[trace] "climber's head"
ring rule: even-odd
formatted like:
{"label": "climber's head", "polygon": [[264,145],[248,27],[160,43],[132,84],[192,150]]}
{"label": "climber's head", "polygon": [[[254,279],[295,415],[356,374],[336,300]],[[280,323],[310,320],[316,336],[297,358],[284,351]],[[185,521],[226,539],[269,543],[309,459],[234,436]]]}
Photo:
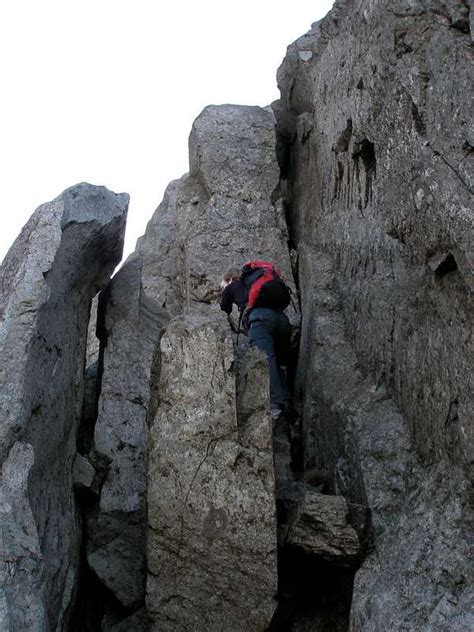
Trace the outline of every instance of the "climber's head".
{"label": "climber's head", "polygon": [[240,275],[238,271],[234,269],[231,269],[226,272],[222,277],[220,284],[220,288],[223,289],[228,286],[228,285],[234,281],[239,279]]}

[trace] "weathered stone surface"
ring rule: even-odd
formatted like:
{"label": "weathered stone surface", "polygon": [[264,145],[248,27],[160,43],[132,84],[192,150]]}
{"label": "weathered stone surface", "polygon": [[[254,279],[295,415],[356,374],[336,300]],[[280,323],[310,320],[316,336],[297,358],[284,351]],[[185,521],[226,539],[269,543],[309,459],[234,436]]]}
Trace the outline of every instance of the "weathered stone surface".
{"label": "weathered stone surface", "polygon": [[[224,316],[209,309],[204,316],[195,311],[173,321],[161,340],[160,376],[158,390],[160,402],[151,426],[152,441],[149,468],[149,515],[148,556],[149,572],[147,606],[153,622],[152,629],[156,631],[198,629],[221,630],[266,630],[276,605],[274,598],[277,588],[276,555],[276,527],[271,426],[268,410],[268,381],[251,372],[253,393],[258,389],[258,403],[264,403],[238,426],[236,404],[236,384],[232,339]],[[241,389],[239,401],[246,399]]]}
{"label": "weathered stone surface", "polygon": [[[259,108],[237,106],[207,107],[194,124],[190,140],[191,174],[175,184],[173,192],[175,237],[171,244],[174,268],[169,272],[186,315],[173,321],[162,343],[172,334],[176,365],[165,367],[182,376],[185,370],[192,383],[168,385],[157,368],[157,383],[152,400],[153,420],[150,438],[153,453],[149,480],[149,541],[150,569],[147,604],[156,629],[185,629],[195,615],[202,626],[245,626],[245,621],[262,630],[271,618],[276,587],[275,547],[276,533],[274,500],[271,489],[254,498],[254,486],[261,487],[260,477],[273,479],[273,465],[268,460],[269,422],[267,416],[268,384],[260,381],[266,373],[266,360],[253,356],[241,365],[237,357],[229,360],[239,367],[236,393],[235,373],[226,376],[228,392],[227,410],[217,421],[208,401],[193,402],[193,392],[201,393],[200,380],[207,380],[207,366],[214,366],[213,349],[215,332],[193,342],[195,355],[184,362],[181,349],[192,343],[188,338],[202,329],[217,332],[227,327],[219,310],[208,305],[216,300],[220,276],[228,267],[240,267],[247,259],[261,257],[275,261],[291,281],[291,268],[283,210],[278,200],[278,168],[274,152],[274,122],[272,114]],[[212,457],[206,458],[196,477],[209,476],[207,492],[192,484],[192,508],[176,508],[160,496],[168,484],[167,501],[172,497],[177,480],[188,486],[190,473],[188,461],[177,458],[178,439],[176,435],[183,423],[189,434],[186,454],[198,468],[209,446],[216,444]],[[203,519],[219,521],[211,505],[217,494],[229,528],[210,537],[216,540],[210,549],[209,539],[202,531]],[[170,461],[176,456],[170,477],[163,477],[156,465],[157,455]],[[256,476],[249,466],[262,451],[266,455]],[[261,534],[257,537],[253,523],[260,503]],[[237,144],[241,157],[234,169],[222,169],[222,165],[235,162]],[[233,559],[238,550],[234,571],[223,567],[223,561]],[[182,531],[183,560],[176,549],[176,540]],[[254,557],[244,552],[243,537],[251,543]],[[190,427],[185,407],[190,406],[196,419]],[[156,363],[174,361],[167,355],[159,354]],[[161,220],[158,214],[151,220],[158,233]],[[167,405],[174,422],[171,430],[165,412]],[[256,572],[259,565],[263,576],[256,586]],[[233,472],[230,462],[241,454]],[[227,429],[231,433],[227,439],[218,439]],[[218,579],[218,573],[228,578],[223,582]],[[173,573],[178,566],[180,582]],[[258,172],[261,164],[265,165],[259,179]],[[250,609],[243,606],[246,602],[254,604]],[[212,427],[218,420],[220,429]]]}
{"label": "weathered stone surface", "polygon": [[181,182],[175,181],[168,187],[164,200],[148,225],[146,233],[138,242],[136,251],[128,259],[101,295],[98,313],[98,333],[101,343],[99,374],[100,390],[89,456],[100,472],[103,480],[96,505],[87,514],[88,531],[87,554],[89,564],[100,579],[123,605],[133,610],[144,604],[146,568],[145,560],[146,512],[146,461],[148,432],[146,420],[150,397],[150,384],[153,359],[161,333],[171,316],[179,312],[183,301],[177,260],[176,197]]}
{"label": "weathered stone surface", "polygon": [[[95,572],[120,601],[129,609],[139,608],[144,596],[143,575],[145,552],[145,536],[142,525],[146,509],[145,496],[147,428],[146,417],[151,415],[157,404],[149,392],[153,365],[159,366],[159,357],[155,358],[161,334],[172,318],[197,306],[206,311],[217,298],[220,277],[228,267],[239,267],[249,258],[269,258],[279,265],[291,281],[292,277],[283,209],[278,199],[279,170],[274,152],[275,135],[273,114],[260,108],[239,106],[213,107],[205,109],[195,123],[190,139],[191,173],[169,185],[162,203],[153,216],[134,253],[115,276],[100,302],[98,332],[101,340],[100,393],[91,459],[96,467],[102,468],[103,483],[97,505],[88,515],[88,560]],[[247,393],[247,404],[243,405],[241,417],[255,420],[253,441],[258,445],[263,401],[252,412],[254,405]],[[239,168],[222,170],[222,162],[229,164],[236,160],[236,146],[242,158]],[[259,178],[261,163],[266,165]],[[175,467],[186,468],[185,462]],[[156,391],[155,400],[162,396]]]}
{"label": "weathered stone surface", "polygon": [[[82,184],[37,211],[9,254],[2,269],[0,508],[2,546],[0,628],[11,631],[65,629],[78,571],[79,531],[72,486],[87,500],[87,578],[102,582],[97,598],[114,595],[89,618],[103,630],[147,630],[149,623],[144,607],[146,539],[149,545],[147,600],[154,630],[264,630],[272,616],[276,586],[274,479],[279,510],[282,555],[281,616],[296,630],[465,630],[474,628],[467,534],[468,489],[466,471],[472,451],[472,161],[473,138],[467,93],[472,81],[469,3],[461,0],[338,0],[331,14],[291,47],[278,76],[283,98],[275,107],[279,128],[278,153],[283,179],[276,164],[273,115],[260,107],[210,106],[195,121],[190,139],[190,174],[171,184],[137,248],[101,296],[98,319],[99,357],[93,316],[86,348],[85,333],[92,295],[103,285],[120,255],[126,199]],[[292,243],[291,263],[298,270],[304,316],[297,393],[302,410],[305,469],[324,472],[321,487],[346,498],[310,493],[292,471],[288,426],[277,423],[273,429],[274,465],[272,461],[265,358],[233,348],[230,332],[215,303],[220,273],[253,257],[273,260],[293,282],[288,243]],[[353,503],[371,507],[372,551],[355,576],[344,564],[360,564],[364,517]],[[291,521],[306,493],[306,504],[295,527]],[[147,444],[151,450],[147,514]],[[75,438],[82,407],[83,422],[75,455]],[[306,605],[296,616],[290,612],[298,602]],[[288,236],[282,194],[291,223]]]}
{"label": "weathered stone surface", "polygon": [[127,617],[118,623],[111,623],[109,626],[107,621],[103,627],[103,632],[148,632],[150,623],[144,607],[135,613]]}
{"label": "weathered stone surface", "polygon": [[291,230],[299,255],[299,275],[303,309],[302,348],[314,350],[301,356],[299,384],[304,414],[306,464],[331,471],[331,486],[351,500],[371,507],[375,551],[356,575],[351,620],[352,630],[405,629],[409,630],[462,629],[473,625],[466,608],[470,573],[467,561],[467,482],[464,467],[472,453],[472,236],[472,132],[467,94],[472,82],[472,50],[467,30],[468,8],[465,2],[398,2],[346,0],[336,3],[334,11],[289,49],[278,76],[283,98],[276,108],[281,133],[279,155],[287,185]]}
{"label": "weathered stone surface", "polygon": [[86,368],[98,362],[100,345],[96,334],[97,322],[97,313],[98,309],[99,295],[96,295],[93,299],[91,307],[87,337],[86,358]]}
{"label": "weathered stone surface", "polygon": [[272,195],[278,184],[275,174],[276,158],[274,153],[275,141],[272,116],[263,108],[248,106],[208,106],[194,122],[189,142],[190,150],[190,174],[200,182],[209,197],[214,195],[220,198],[237,198],[245,202],[261,200],[264,205],[268,205]]}
{"label": "weathered stone surface", "polygon": [[1,515],[3,589],[0,618],[2,629],[12,631],[62,629],[66,626],[75,586],[80,533],[73,492],[73,466],[76,449],[76,433],[81,413],[87,328],[92,297],[107,281],[121,255],[128,198],[126,194],[115,194],[102,187],[80,184],[67,190],[56,199],[38,208],[5,258],[1,271],[1,310],[2,322],[0,335],[1,381],[0,415],[1,419],[0,456],[3,466]]}
{"label": "weathered stone surface", "polygon": [[300,548],[306,553],[336,564],[345,565],[352,565],[361,560],[363,555],[363,528],[359,536],[358,530],[351,523],[350,508],[346,500],[341,496],[332,496],[318,493],[306,488],[304,499],[297,518],[287,537],[287,543]]}
{"label": "weathered stone surface", "polygon": [[250,258],[271,259],[283,272],[292,286],[293,282],[287,240],[286,223],[279,193],[279,171],[274,150],[275,144],[274,118],[271,113],[258,107],[225,105],[207,107],[195,121],[190,137],[190,160],[192,180],[200,185],[194,196],[186,192],[189,200],[180,213],[181,232],[185,237],[185,260],[189,268],[188,294],[191,300],[208,301],[215,297],[222,272],[232,267],[239,267]]}
{"label": "weathered stone surface", "polygon": [[92,508],[88,515],[88,534],[87,555],[89,564],[103,582],[127,608],[135,608],[143,602],[145,579],[144,547],[146,527],[146,479],[145,475],[147,438],[146,415],[149,396],[150,369],[162,324],[159,311],[143,294],[141,283],[143,260],[139,257],[131,257],[114,277],[101,299],[99,329],[102,345],[100,372],[101,376],[100,393],[91,459],[104,474],[97,508]]}
{"label": "weathered stone surface", "polygon": [[36,524],[27,495],[28,476],[35,459],[32,445],[16,442],[11,448],[2,468],[2,487],[0,491],[1,531],[2,542],[0,579],[2,588],[0,592],[0,617],[1,629],[9,632],[21,629],[28,629],[41,631],[49,629],[44,595],[39,591],[34,589],[42,562],[42,557]]}

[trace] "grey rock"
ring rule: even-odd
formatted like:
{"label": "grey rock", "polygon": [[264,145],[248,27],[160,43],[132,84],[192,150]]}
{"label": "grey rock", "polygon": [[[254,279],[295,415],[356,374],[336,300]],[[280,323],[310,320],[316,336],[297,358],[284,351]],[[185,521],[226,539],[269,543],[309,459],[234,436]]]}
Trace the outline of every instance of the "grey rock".
{"label": "grey rock", "polygon": [[269,204],[272,194],[278,185],[278,174],[274,152],[274,123],[271,113],[257,106],[208,106],[194,122],[189,141],[190,153],[190,174],[200,182],[209,197],[213,196],[237,198],[245,202],[260,200],[265,204]]}
{"label": "grey rock", "polygon": [[149,628],[149,620],[146,612],[144,608],[143,608],[119,622],[106,622],[102,628],[103,632],[148,632]]}
{"label": "grey rock", "polygon": [[[143,602],[145,577],[144,543],[146,526],[145,509],[145,471],[147,438],[146,413],[149,396],[150,369],[161,326],[159,314],[142,294],[141,281],[142,259],[132,256],[114,277],[101,299],[99,333],[102,342],[101,363],[101,385],[91,458],[102,474],[102,483],[97,507],[92,508],[87,517],[89,538],[87,546],[88,563],[98,576],[126,607],[133,608]],[[106,301],[107,309],[102,308]]]}
{"label": "grey rock", "polygon": [[257,107],[225,105],[207,107],[195,121],[190,137],[190,154],[191,178],[200,185],[200,197],[187,196],[192,201],[182,208],[180,221],[185,243],[185,255],[189,270],[189,299],[205,301],[216,298],[216,292],[222,273],[229,268],[238,268],[248,259],[270,259],[279,267],[293,286],[293,278],[287,243],[287,229],[283,209],[279,201],[279,172],[275,152],[275,123],[272,113]]}
{"label": "grey rock", "polygon": [[[278,168],[274,151],[275,136],[273,115],[266,110],[238,106],[207,107],[194,123],[190,139],[191,173],[173,186],[175,236],[172,260],[176,294],[182,298],[183,317],[174,317],[162,340],[151,403],[151,452],[148,477],[149,501],[149,574],[147,586],[147,605],[155,629],[185,629],[196,616],[200,626],[218,630],[224,625],[230,629],[264,629],[270,620],[275,604],[272,600],[276,589],[276,529],[273,493],[273,465],[269,456],[268,382],[266,360],[258,353],[241,359],[241,349],[226,347],[225,361],[216,358],[215,343],[227,326],[217,307],[212,305],[218,298],[217,288],[223,271],[231,267],[239,267],[250,258],[265,258],[276,262],[293,284],[283,207],[278,200]],[[218,418],[212,391],[201,401],[202,379],[206,385],[212,369],[221,380],[224,367],[234,364],[237,375],[225,373],[226,394],[225,407]],[[180,497],[192,488],[190,511],[172,499],[178,484]],[[257,536],[252,525],[258,512],[262,534]],[[160,457],[166,460],[165,474],[156,466]],[[157,213],[152,222],[158,234],[161,219]],[[241,538],[246,535],[252,555],[246,552]],[[176,376],[172,383],[164,380],[169,370]],[[180,450],[185,450],[186,461],[177,457]],[[255,584],[258,566],[262,577]],[[182,426],[187,436],[176,434]],[[292,320],[298,322],[298,314],[292,312]],[[231,559],[234,570],[226,566]],[[197,480],[189,487],[193,475]]]}
{"label": "grey rock", "polygon": [[268,449],[269,406],[268,401],[268,368],[266,356],[261,350],[254,348],[247,348],[242,354],[236,355],[234,360],[236,373],[236,405],[237,423],[239,435],[239,441],[247,448]]}
{"label": "grey rock", "polygon": [[66,626],[74,593],[79,551],[80,533],[73,491],[73,465],[76,452],[76,434],[81,413],[87,328],[92,297],[108,280],[121,255],[128,198],[126,194],[115,194],[102,187],[80,184],[69,189],[53,201],[37,209],[6,256],[1,269],[1,309],[0,352],[1,410],[0,454],[4,475],[1,492],[4,499],[2,515],[3,548],[2,553],[7,569],[0,617],[5,631],[61,629]]}
{"label": "grey rock", "polygon": [[35,588],[41,577],[42,557],[36,524],[27,494],[27,486],[29,474],[34,461],[33,447],[29,444],[16,442],[11,448],[2,468],[2,485],[0,491],[0,510],[2,545],[0,578],[2,588],[0,594],[0,617],[1,629],[7,632],[25,629],[36,631],[48,630],[48,623],[45,596]]}
{"label": "grey rock", "polygon": [[[173,321],[161,340],[160,377],[157,386],[160,402],[151,425],[151,447],[148,478],[148,504],[149,510],[147,608],[153,622],[152,630],[208,629],[213,630],[266,630],[273,614],[277,585],[276,556],[276,526],[271,428],[268,407],[268,379],[264,370],[258,375],[248,367],[244,370],[253,377],[253,389],[258,388],[259,401],[267,404],[252,414],[252,422],[238,426],[236,410],[236,379],[233,372],[234,354],[231,335],[223,315],[210,308],[207,314],[192,312]],[[239,400],[247,399],[241,390]]]}
{"label": "grey rock", "polygon": [[[472,291],[472,129],[466,94],[473,82],[466,2],[337,1],[334,10],[291,47],[277,76],[283,97],[275,109],[279,122],[281,163],[286,169],[291,234],[297,247],[303,312],[302,347],[313,351],[302,355],[298,380],[303,416],[306,467],[323,467],[330,473],[331,490],[345,495],[348,500],[371,507],[374,550],[356,576],[351,617],[352,630],[404,629],[409,630],[455,629],[460,620],[469,621],[466,599],[471,581],[467,558],[468,504],[465,467],[472,452]],[[298,53],[312,51],[312,58],[305,62]]]}
{"label": "grey rock", "polygon": [[176,225],[176,198],[182,184],[178,181],[171,183],[160,206],[149,223],[146,233],[138,242],[136,250],[117,273],[100,298],[97,329],[101,344],[101,357],[99,371],[100,391],[89,456],[100,472],[103,480],[96,505],[87,514],[88,531],[87,554],[88,562],[99,578],[123,605],[132,609],[140,608],[144,603],[146,570],[146,461],[148,436],[147,417],[150,400],[150,384],[154,355],[162,332],[172,316],[180,311],[184,301],[182,288],[184,281],[180,278],[178,236]]}
{"label": "grey rock", "polygon": [[[362,559],[364,551],[363,539],[351,523],[350,508],[346,500],[341,496],[334,496],[326,495],[307,489],[305,495],[304,500],[299,510],[298,518],[290,530],[287,539],[287,543],[302,549],[306,553],[335,564],[346,565],[354,565]],[[360,534],[363,536],[363,527]]]}
{"label": "grey rock", "polygon": [[97,313],[98,309],[99,295],[96,295],[93,299],[91,307],[87,337],[86,360],[86,368],[98,362],[100,346],[96,331],[97,325]]}
{"label": "grey rock", "polygon": [[[101,387],[91,460],[101,465],[104,479],[97,505],[88,516],[88,561],[99,577],[123,604],[132,609],[140,607],[144,597],[145,534],[143,528],[145,512],[146,446],[154,437],[148,437],[147,418],[152,419],[162,396],[158,390],[150,391],[150,383],[157,379],[160,337],[172,319],[192,309],[205,315],[217,299],[220,277],[227,268],[240,266],[250,258],[269,258],[279,265],[293,285],[284,212],[278,197],[279,170],[274,152],[275,134],[273,113],[258,108],[239,106],[215,106],[205,109],[195,122],[190,139],[191,174],[171,183],[135,251],[116,275],[100,300],[98,330],[102,348]],[[263,401],[252,414],[254,404],[247,395],[247,404],[242,403],[242,416],[249,419],[247,441],[258,446]],[[238,159],[239,163],[223,171],[222,162],[230,165]],[[260,359],[257,363],[261,370],[265,363]],[[292,318],[296,323],[299,317],[293,311]],[[260,163],[266,165],[259,175]]]}
{"label": "grey rock", "polygon": [[95,469],[89,461],[78,453],[74,461],[73,472],[73,481],[75,486],[90,489],[93,487],[96,474]]}

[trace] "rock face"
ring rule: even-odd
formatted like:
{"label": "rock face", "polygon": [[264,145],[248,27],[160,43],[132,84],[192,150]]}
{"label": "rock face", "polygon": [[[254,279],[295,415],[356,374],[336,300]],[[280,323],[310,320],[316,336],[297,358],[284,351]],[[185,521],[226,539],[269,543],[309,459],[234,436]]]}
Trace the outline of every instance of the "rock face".
{"label": "rock face", "polygon": [[[255,378],[236,382],[235,365],[229,332],[222,314],[211,305],[223,270],[242,265],[247,258],[271,258],[291,279],[291,270],[281,205],[277,197],[278,169],[274,152],[274,121],[271,113],[256,107],[224,106],[207,108],[195,122],[190,138],[191,175],[182,179],[176,197],[177,242],[180,246],[175,275],[181,282],[184,312],[171,323],[161,343],[154,389],[156,405],[151,424],[148,492],[150,529],[148,536],[149,570],[147,604],[155,630],[200,628],[238,630],[249,627],[263,631],[268,625],[275,607],[276,579],[276,525],[270,429],[262,393],[268,393],[268,386]],[[260,384],[256,392],[260,406],[246,393],[252,384]],[[177,458],[178,453],[187,455],[185,460]],[[260,363],[260,373],[267,368]]]}
{"label": "rock face", "polygon": [[[0,387],[1,523],[0,628],[7,631],[138,632],[291,630],[295,632],[461,631],[474,629],[468,541],[468,469],[472,447],[473,268],[472,131],[467,90],[472,84],[471,3],[461,0],[337,0],[330,14],[290,47],[278,74],[282,97],[271,109],[232,105],[207,107],[195,121],[190,138],[190,173],[171,183],[137,247],[111,281],[109,276],[120,257],[128,197],[82,183],[37,210],[6,258],[1,270]],[[267,360],[241,337],[238,344],[217,304],[220,275],[250,259],[273,260],[293,287],[296,272],[303,324],[293,410],[272,423],[269,417]],[[292,307],[289,319],[298,326],[300,316]]]}
{"label": "rock face", "polygon": [[474,625],[468,614],[469,569],[467,559],[467,466],[472,447],[472,281],[473,277],[472,144],[467,89],[473,83],[469,27],[469,9],[466,2],[338,1],[330,14],[290,47],[278,75],[282,98],[275,106],[280,132],[279,157],[287,187],[291,238],[299,253],[299,279],[303,309],[302,349],[298,387],[303,413],[306,467],[322,467],[330,473],[330,489],[371,508],[374,550],[355,577],[350,629],[464,630]]}
{"label": "rock face", "polygon": [[98,330],[102,345],[100,365],[100,389],[92,452],[88,455],[103,480],[100,490],[98,505],[93,505],[87,515],[87,561],[102,583],[110,589],[124,607],[134,610],[143,603],[145,580],[144,544],[146,524],[145,500],[146,496],[147,406],[149,395],[150,370],[162,323],[159,310],[148,302],[141,285],[143,260],[139,256],[130,258],[115,276],[101,297],[99,311],[100,317]]}
{"label": "rock face", "polygon": [[[175,621],[176,626],[186,625],[202,610],[211,629],[218,629],[226,615],[241,607],[238,618],[264,628],[271,618],[276,590],[276,533],[272,462],[268,455],[270,436],[262,393],[268,386],[257,387],[258,406],[239,380],[238,391],[230,338],[225,338],[225,353],[221,359],[228,396],[224,412],[217,419],[209,401],[200,399],[185,439],[178,434],[190,423],[182,411],[185,384],[170,394],[162,384],[161,371],[187,371],[180,349],[191,343],[188,336],[197,336],[189,377],[197,399],[202,366],[214,366],[217,343],[229,328],[215,304],[221,275],[227,269],[241,266],[249,258],[266,258],[274,261],[293,282],[285,220],[278,188],[279,170],[275,154],[275,121],[272,113],[257,107],[216,106],[206,108],[194,124],[190,139],[190,174],[170,184],[164,198],[133,253],[100,297],[98,331],[102,346],[99,367],[100,391],[94,435],[89,457],[102,479],[97,500],[88,513],[88,562],[93,571],[129,613],[142,607],[145,594],[145,539],[147,445],[153,446],[148,481],[150,571],[147,602],[156,629],[163,630],[167,616],[177,617],[165,594],[175,583],[174,566],[182,561],[170,557],[165,568],[157,569],[157,561],[163,554],[163,521],[169,535],[183,528],[182,521],[205,511],[212,513],[212,506],[203,504],[202,495],[191,499],[194,504],[188,515],[177,515],[162,494],[169,482],[155,462],[176,456],[175,471],[183,485],[189,484],[189,463],[176,453],[166,454],[166,445],[174,450],[188,441],[195,461],[204,458],[208,443],[219,445],[221,460],[216,456],[207,463],[207,474],[223,486],[214,493],[222,500],[222,489],[242,505],[242,514],[230,503],[224,535],[209,539],[202,531],[203,512],[195,533],[190,527],[182,546],[190,578],[173,589],[177,601],[187,600],[188,606]],[[224,559],[235,561],[235,576],[229,571],[228,584],[221,587],[222,606],[213,612],[208,594],[217,570],[203,581],[202,593],[190,599],[202,561],[190,552],[212,550],[211,541]],[[252,549],[255,559],[243,551],[243,538],[255,539],[256,512],[264,510],[259,538]],[[245,613],[233,594],[237,581],[243,601],[255,599],[255,613]],[[251,443],[250,428],[243,434],[238,420],[255,415],[255,448]],[[261,469],[252,475],[246,458],[240,456],[233,472],[228,458],[249,452],[248,459],[261,463]],[[171,339],[177,347],[174,358],[160,352],[160,339],[166,329],[162,345]],[[161,450],[164,428],[175,432]],[[259,372],[266,371],[265,363],[259,363]],[[262,424],[266,429],[263,438],[259,434]],[[256,581],[257,566],[263,575]],[[254,579],[242,580],[246,572]],[[170,407],[165,416],[165,401]],[[225,442],[220,435],[229,434]]]}
{"label": "rock face", "polygon": [[0,336],[1,380],[1,433],[0,444],[2,467],[1,502],[2,555],[0,614],[1,629],[6,631],[63,629],[67,625],[76,582],[80,539],[80,529],[73,491],[73,468],[76,451],[76,435],[82,407],[87,328],[92,297],[107,281],[121,256],[128,199],[126,194],[117,195],[102,187],[81,184],[67,190],[55,200],[38,208],[5,258],[1,271],[1,308],[2,322]]}
{"label": "rock face", "polygon": [[[147,605],[155,631],[199,629],[220,630],[266,630],[273,615],[277,588],[276,557],[276,528],[271,423],[268,411],[268,379],[258,379],[258,401],[267,404],[252,416],[250,423],[238,423],[236,404],[236,381],[232,340],[223,316],[218,319],[211,313],[202,316],[195,313],[173,321],[161,341],[159,393],[160,401],[151,426],[152,445],[149,468],[149,572]],[[248,377],[254,381],[265,374],[264,358],[258,372]]]}
{"label": "rock face", "polygon": [[98,471],[100,480],[98,497],[87,512],[87,559],[92,570],[123,607],[132,613],[144,606],[146,571],[146,469],[148,432],[147,413],[150,401],[150,385],[153,362],[161,334],[172,317],[180,312],[184,303],[184,289],[178,266],[180,254],[176,210],[176,199],[182,183],[177,180],[168,187],[163,202],[148,225],[146,233],[138,242],[136,251],[130,256],[100,297],[97,328],[101,344],[99,367],[99,394],[92,440],[86,452]]}

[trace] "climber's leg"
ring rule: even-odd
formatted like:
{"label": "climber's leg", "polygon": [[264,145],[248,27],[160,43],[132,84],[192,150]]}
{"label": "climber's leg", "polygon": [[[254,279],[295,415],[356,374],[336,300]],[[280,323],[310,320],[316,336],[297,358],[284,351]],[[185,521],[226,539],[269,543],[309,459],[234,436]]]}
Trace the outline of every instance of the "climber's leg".
{"label": "climber's leg", "polygon": [[278,410],[284,406],[289,400],[289,396],[286,381],[286,377],[277,360],[275,347],[276,337],[278,334],[280,314],[269,308],[256,308],[251,311],[249,318],[249,323],[250,327],[249,334],[250,345],[255,346],[261,349],[266,353],[269,365],[270,385],[270,406],[271,410]]}

